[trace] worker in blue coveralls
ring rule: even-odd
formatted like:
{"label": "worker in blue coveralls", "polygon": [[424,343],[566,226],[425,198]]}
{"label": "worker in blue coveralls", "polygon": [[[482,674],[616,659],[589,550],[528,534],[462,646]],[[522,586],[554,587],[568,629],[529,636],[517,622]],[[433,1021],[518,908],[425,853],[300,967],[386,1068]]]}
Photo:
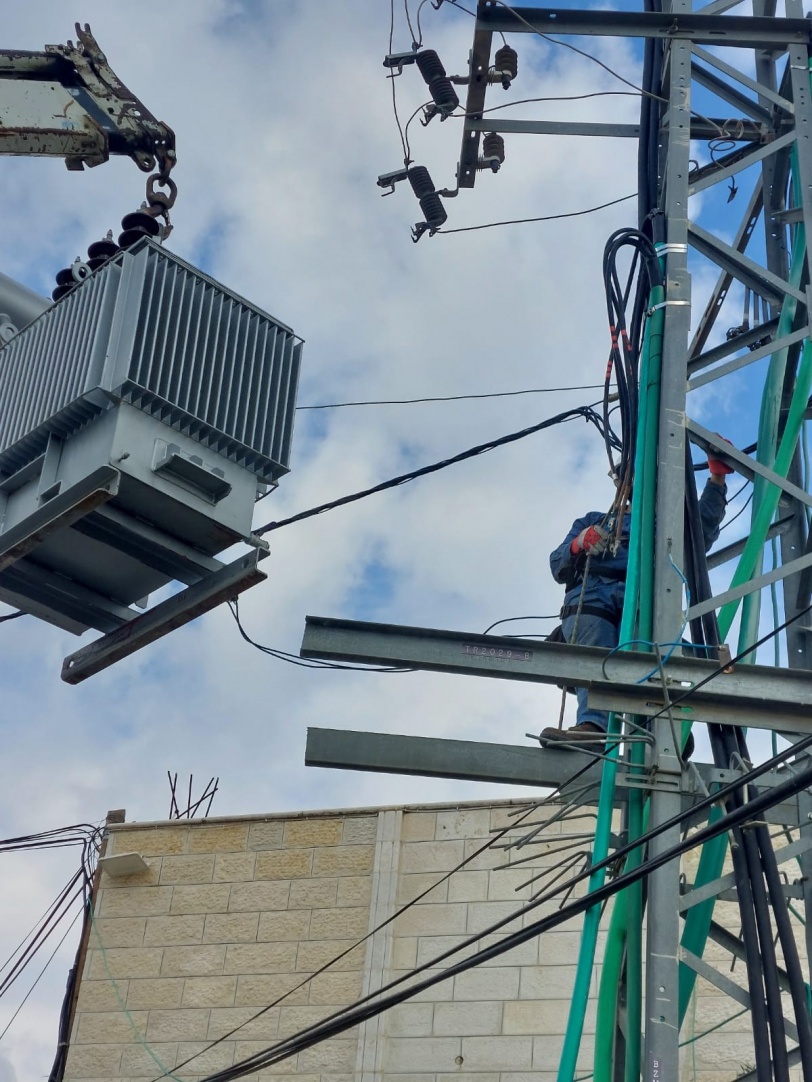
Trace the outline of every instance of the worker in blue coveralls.
{"label": "worker in blue coveralls", "polygon": [[[567,586],[561,615],[563,636],[568,643],[612,649],[618,645],[627,570],[630,516],[624,515],[620,544],[613,553],[609,532],[602,526],[608,515],[600,512],[590,512],[574,522],[565,540],[550,555],[551,572],[556,581]],[[567,730],[555,727],[545,728],[540,735],[541,744],[559,744],[564,747],[582,742],[585,750],[591,745],[596,749],[607,730],[608,714],[588,706],[586,688],[577,688],[576,726]],[[726,476],[734,471],[720,459],[708,456],[710,474],[700,498],[699,505],[706,551],[716,542],[726,507]]]}

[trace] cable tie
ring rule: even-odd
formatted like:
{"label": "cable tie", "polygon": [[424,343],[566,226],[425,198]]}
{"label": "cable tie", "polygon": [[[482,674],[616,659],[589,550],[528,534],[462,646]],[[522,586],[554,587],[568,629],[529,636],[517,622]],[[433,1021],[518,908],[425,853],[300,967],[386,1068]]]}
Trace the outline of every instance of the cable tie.
{"label": "cable tie", "polygon": [[670,254],[682,254],[687,253],[688,249],[687,243],[665,243],[667,244],[655,245],[655,249],[658,256]]}
{"label": "cable tie", "polygon": [[674,300],[666,300],[654,305],[647,309],[647,315],[650,316],[659,309],[669,306],[675,306],[677,305],[684,306],[692,304],[687,300],[680,300],[676,299]]}

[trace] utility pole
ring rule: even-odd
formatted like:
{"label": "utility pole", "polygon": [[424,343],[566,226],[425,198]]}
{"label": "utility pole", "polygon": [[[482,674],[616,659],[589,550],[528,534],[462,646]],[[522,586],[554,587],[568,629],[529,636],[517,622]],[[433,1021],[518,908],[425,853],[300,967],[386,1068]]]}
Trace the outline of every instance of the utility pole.
{"label": "utility pole", "polygon": [[[749,654],[728,673],[712,662],[674,655],[656,679],[636,683],[646,663],[634,654],[613,654],[611,679],[607,678],[605,651],[455,632],[308,618],[301,656],[589,687],[590,706],[649,717],[652,738],[646,772],[650,829],[664,826],[691,800],[693,771],[714,783],[745,763],[683,768],[672,741],[674,717],[748,729],[773,728],[791,738],[812,732],[812,542],[807,524],[811,502],[801,447],[812,383],[812,348],[809,343],[810,279],[806,237],[812,235],[812,107],[809,66],[812,27],[798,0],[786,0],[784,15],[777,15],[774,0],[755,0],[752,16],[735,14],[739,0],[715,0],[694,11],[691,0],[666,0],[659,9],[640,12],[511,7],[479,0],[458,175],[459,189],[474,187],[482,133],[647,138],[641,125],[508,120],[483,112],[493,34],[533,34],[576,39],[587,50],[590,36],[631,37],[659,43],[663,51],[662,77],[655,89],[642,88],[656,111],[656,208],[663,224],[658,253],[666,266],[654,547],[654,642],[671,644],[682,635],[687,444],[722,457],[755,486],[750,535],[713,555],[713,597],[688,599],[688,621],[716,611],[723,643],[729,638],[741,611],[737,655],[757,641],[762,591],[773,589],[787,625],[780,640],[784,663],[764,667]],[[720,866],[681,893],[679,865],[672,861],[649,876],[641,1072],[645,1082],[670,1082],[679,1075],[680,973],[699,973],[746,1008],[754,1006],[747,991],[701,957],[706,936],[692,922],[701,904],[731,887]],[[556,785],[564,767],[556,750],[533,752],[542,762],[530,763],[511,747],[435,741],[430,749],[415,738],[310,730],[306,761],[314,765],[499,780]],[[763,391],[755,454],[729,447],[691,415],[694,392],[712,383],[735,391],[746,373],[752,397]],[[803,792],[794,806],[773,813],[800,837],[776,857],[799,859],[803,878],[783,893],[802,897],[806,915],[806,979],[812,958],[812,799]],[[704,311],[692,321],[691,280],[695,267],[711,263],[719,275]],[[718,201],[726,183],[738,201],[740,224],[731,230],[732,207],[720,218],[696,219],[694,197]],[[680,829],[675,826],[658,836],[648,851],[653,856],[675,844]],[[717,139],[733,149],[710,148],[709,163],[698,160],[697,144]],[[777,540],[780,552],[774,568],[764,571],[764,555]],[[787,1053],[790,1065],[802,1060],[801,1041]],[[731,313],[744,296],[744,316],[736,327]],[[743,956],[741,941],[727,944],[735,956]],[[785,1021],[786,1034],[799,1040],[793,1022]],[[574,769],[586,758],[568,753]],[[642,1036],[625,1033],[619,1047]],[[623,777],[616,804],[630,782]],[[751,366],[768,359],[765,373]]]}

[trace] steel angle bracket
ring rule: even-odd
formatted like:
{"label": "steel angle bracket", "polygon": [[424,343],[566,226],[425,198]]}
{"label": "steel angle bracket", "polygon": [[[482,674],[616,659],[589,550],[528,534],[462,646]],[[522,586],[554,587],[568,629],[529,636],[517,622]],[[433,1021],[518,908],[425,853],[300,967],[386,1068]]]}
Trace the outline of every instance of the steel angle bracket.
{"label": "steel angle bracket", "polygon": [[648,716],[664,714],[671,706],[675,720],[713,722],[806,734],[812,732],[812,671],[797,669],[784,670],[762,665],[739,665],[723,673],[714,661],[674,655],[665,666],[668,694],[666,699],[659,681],[646,677],[654,662],[653,654],[634,651],[615,652],[593,647],[462,632],[307,616],[300,657],[404,667],[463,675],[586,687],[590,707]]}
{"label": "steel angle bracket", "polygon": [[[465,106],[465,114],[457,178],[458,188],[473,188],[476,180],[480,145],[481,127],[476,123],[482,120],[488,84],[488,76],[492,39],[492,32],[477,25],[469,59],[470,78]],[[478,16],[481,16],[486,5],[484,0],[478,0]]]}
{"label": "steel angle bracket", "polygon": [[61,679],[70,684],[77,684],[225,602],[233,599],[251,587],[266,579],[267,575],[259,569],[258,563],[267,553],[255,549],[162,602],[113,631],[64,658]]}
{"label": "steel angle bracket", "polygon": [[69,527],[112,498],[117,494],[120,477],[119,471],[108,465],[96,470],[80,482],[51,499],[17,526],[0,535],[0,572],[15,563],[34,550],[53,532]]}

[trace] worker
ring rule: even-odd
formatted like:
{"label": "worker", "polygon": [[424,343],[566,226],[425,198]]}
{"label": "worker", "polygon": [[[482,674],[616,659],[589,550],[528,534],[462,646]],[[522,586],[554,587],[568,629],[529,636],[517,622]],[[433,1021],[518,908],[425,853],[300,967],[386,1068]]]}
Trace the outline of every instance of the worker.
{"label": "worker", "polygon": [[[563,637],[568,643],[614,649],[618,644],[629,552],[629,513],[623,516],[620,541],[615,552],[609,531],[604,525],[608,516],[600,512],[591,512],[574,522],[566,538],[550,555],[551,572],[556,581],[567,586],[561,615]],[[584,750],[601,748],[608,725],[608,713],[588,707],[586,688],[577,688],[576,726],[567,730],[559,727],[545,728],[540,735],[541,743],[565,746],[583,743]],[[708,463],[710,474],[699,501],[699,506],[706,551],[716,542],[726,506],[726,476],[734,471],[725,462],[709,454]]]}

